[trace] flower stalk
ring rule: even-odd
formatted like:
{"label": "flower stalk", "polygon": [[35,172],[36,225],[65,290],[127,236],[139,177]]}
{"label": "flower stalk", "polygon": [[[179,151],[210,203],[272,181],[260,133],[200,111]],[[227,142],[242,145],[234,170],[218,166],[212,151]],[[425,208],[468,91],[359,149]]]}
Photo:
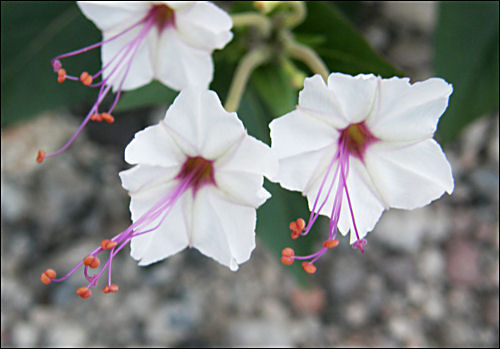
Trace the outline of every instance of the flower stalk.
{"label": "flower stalk", "polygon": [[229,112],[233,112],[237,111],[246,85],[251,74],[256,68],[269,60],[271,56],[271,50],[266,46],[262,46],[253,50],[244,55],[237,67],[232,81],[230,87],[227,99],[226,98],[225,109]]}

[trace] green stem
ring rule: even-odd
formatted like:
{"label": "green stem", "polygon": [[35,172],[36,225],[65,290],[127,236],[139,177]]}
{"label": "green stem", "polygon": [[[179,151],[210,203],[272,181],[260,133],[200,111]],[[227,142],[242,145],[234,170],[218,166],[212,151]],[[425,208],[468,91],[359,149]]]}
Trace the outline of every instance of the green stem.
{"label": "green stem", "polygon": [[303,22],[307,14],[307,10],[304,1],[283,1],[282,3],[290,7],[292,11],[283,21],[283,24],[289,28],[293,28]]}
{"label": "green stem", "polygon": [[255,12],[246,12],[242,13],[239,13],[231,15],[234,27],[243,26],[252,26],[257,27],[263,36],[267,38],[270,34],[272,29],[272,24],[270,20],[265,16],[259,13]]}
{"label": "green stem", "polygon": [[283,32],[282,37],[285,51],[293,58],[298,60],[306,64],[313,73],[317,73],[321,75],[326,82],[329,75],[329,71],[326,65],[316,52],[309,47],[305,45],[298,43],[292,36],[290,32]]}
{"label": "green stem", "polygon": [[234,112],[238,109],[244,90],[244,89],[251,74],[256,68],[266,62],[270,58],[271,54],[270,50],[267,46],[263,46],[252,50],[243,56],[237,67],[232,81],[229,90],[225,105],[225,109],[229,112]]}

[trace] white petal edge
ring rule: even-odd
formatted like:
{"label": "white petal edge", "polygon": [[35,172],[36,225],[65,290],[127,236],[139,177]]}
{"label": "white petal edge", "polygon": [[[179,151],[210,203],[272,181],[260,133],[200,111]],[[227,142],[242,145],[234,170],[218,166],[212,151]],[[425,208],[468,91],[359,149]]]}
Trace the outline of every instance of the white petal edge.
{"label": "white petal edge", "polygon": [[230,31],[232,24],[231,17],[224,11],[212,3],[208,2],[196,2],[193,6],[183,11],[176,11],[176,27],[180,35],[185,41],[191,45],[211,52],[215,49],[222,49],[231,40],[233,35]]}
{"label": "white petal edge", "polygon": [[171,131],[175,133],[177,138],[181,138],[186,142],[190,144],[195,153],[190,155],[201,156],[209,160],[213,160],[218,158],[231,149],[240,139],[245,133],[244,126],[235,113],[230,113],[225,111],[216,93],[202,88],[192,86],[181,91],[168,110],[164,119]]}
{"label": "white petal edge", "polygon": [[379,92],[376,110],[367,120],[367,125],[375,136],[386,141],[414,141],[432,137],[436,129],[440,117],[447,108],[449,97],[453,90],[452,85],[439,78],[433,78],[411,85],[408,78],[399,78],[395,77],[390,79],[379,79]]}
{"label": "white petal edge", "polygon": [[145,164],[153,166],[160,166],[165,167],[178,166],[179,170],[186,157],[181,149],[169,132],[163,120],[158,125],[150,126],[143,130],[136,133],[134,137],[125,150],[125,161],[131,164]]}
{"label": "white petal edge", "polygon": [[93,22],[101,31],[116,30],[121,31],[143,19],[146,15],[151,7],[150,2],[129,2],[107,1],[78,1],[77,4],[85,16]]}

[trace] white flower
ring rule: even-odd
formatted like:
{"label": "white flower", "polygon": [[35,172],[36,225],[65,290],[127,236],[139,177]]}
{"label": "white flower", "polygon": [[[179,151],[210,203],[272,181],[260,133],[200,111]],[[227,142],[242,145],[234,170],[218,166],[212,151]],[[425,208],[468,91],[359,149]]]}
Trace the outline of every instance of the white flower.
{"label": "white flower", "polygon": [[[129,191],[131,198],[130,208],[134,224],[148,216],[156,219],[147,218],[141,230],[154,229],[146,234],[134,236],[131,243],[131,256],[145,265],[161,260],[190,246],[234,270],[238,270],[238,265],[248,260],[255,244],[256,209],[271,196],[263,187],[263,176],[272,177],[277,173],[277,162],[268,146],[248,135],[236,113],[229,113],[224,110],[215,92],[192,87],[182,91],[168,110],[163,121],[137,133],[125,152],[126,161],[137,166],[120,173],[123,187]],[[157,215],[153,206],[161,206]],[[169,214],[163,222],[162,214]]]}
{"label": "white flower", "polygon": [[[331,221],[328,241],[335,240],[337,225],[342,235],[351,232],[350,243],[363,252],[364,238],[374,227],[384,210],[389,208],[412,209],[426,205],[438,198],[445,192],[452,193],[454,186],[451,168],[440,146],[433,138],[437,123],[447,106],[452,86],[441,79],[434,78],[411,85],[408,78],[398,78],[382,79],[373,75],[359,75],[354,77],[337,72],[329,76],[327,85],[319,75],[306,79],[304,87],[299,96],[299,105],[295,110],[271,122],[272,148],[279,160],[280,167],[277,179],[283,188],[300,191],[307,196],[311,215],[307,225],[294,222],[290,227],[294,237],[307,234],[319,214],[330,216]],[[309,266],[326,251],[325,247],[319,252],[306,258],[298,257],[294,259],[312,259]],[[289,261],[291,251],[287,250],[283,257]],[[331,242],[325,244],[332,248],[335,244]],[[404,226],[400,232],[404,237]]]}
{"label": "white flower", "polygon": [[[101,53],[103,67],[108,67],[103,74],[104,80],[112,76],[109,82],[113,85],[114,90],[119,90],[122,83],[122,76],[126,75],[121,89],[128,90],[142,86],[156,79],[174,89],[179,90],[190,85],[197,85],[207,88],[213,77],[213,65],[211,54],[214,49],[222,49],[232,38],[232,21],[229,15],[210,2],[198,1],[157,1],[129,2],[99,1],[91,2],[79,1],[78,5],[82,11],[102,32],[104,42]],[[118,70],[113,73],[114,66],[119,66]]]}

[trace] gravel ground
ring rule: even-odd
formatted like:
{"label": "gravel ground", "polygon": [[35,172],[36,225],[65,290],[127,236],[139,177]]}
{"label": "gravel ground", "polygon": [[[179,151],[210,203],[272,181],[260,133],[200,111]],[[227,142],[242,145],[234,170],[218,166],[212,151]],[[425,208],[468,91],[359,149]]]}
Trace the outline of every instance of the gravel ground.
{"label": "gravel ground", "polygon": [[[39,165],[33,160],[38,148],[52,149],[64,142],[77,126],[78,118],[60,113],[47,113],[26,123],[2,130],[2,184],[1,347],[62,346],[193,346],[445,346],[498,347],[499,343],[499,135],[498,114],[484,116],[465,130],[459,140],[445,149],[454,171],[455,192],[424,208],[411,211],[392,210],[385,213],[369,238],[370,247],[363,257],[342,244],[335,252],[325,255],[309,289],[301,289],[280,263],[259,241],[251,259],[234,273],[194,251],[187,251],[147,268],[138,267],[125,250],[114,262],[114,277],[121,289],[114,295],[95,294],[90,300],[82,300],[73,293],[84,282],[79,274],[60,284],[45,286],[39,282],[40,272],[50,267],[61,272],[69,269],[100,241],[127,227],[129,223],[128,196],[121,187],[117,172],[125,168],[123,149],[135,132],[146,125],[137,120],[156,117],[150,114],[143,117],[121,115],[115,125],[92,125],[70,150],[58,158]],[[367,4],[365,12],[379,14],[363,25],[362,32],[375,48],[418,80],[431,76],[432,51],[429,45],[435,12],[432,2],[411,11],[399,4]]]}

